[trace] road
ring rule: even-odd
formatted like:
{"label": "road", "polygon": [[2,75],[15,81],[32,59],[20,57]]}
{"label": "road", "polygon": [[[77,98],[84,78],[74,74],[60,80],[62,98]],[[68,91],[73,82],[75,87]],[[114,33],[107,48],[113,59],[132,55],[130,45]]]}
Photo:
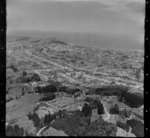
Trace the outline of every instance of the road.
{"label": "road", "polygon": [[48,126],[45,126],[41,128],[36,135],[36,136],[40,136],[40,133]]}
{"label": "road", "polygon": [[105,107],[103,102],[102,102],[104,109],[105,112],[107,116],[108,117],[104,118],[104,120],[109,122],[110,114],[106,109],[106,107]]}
{"label": "road", "polygon": [[[45,126],[43,127],[38,131],[38,133],[36,134],[36,136],[40,136],[41,132],[44,131],[44,129],[46,129],[46,127],[48,127],[48,128],[52,126],[50,126],[53,123],[54,120],[48,126]],[[49,126],[49,127],[48,126]]]}

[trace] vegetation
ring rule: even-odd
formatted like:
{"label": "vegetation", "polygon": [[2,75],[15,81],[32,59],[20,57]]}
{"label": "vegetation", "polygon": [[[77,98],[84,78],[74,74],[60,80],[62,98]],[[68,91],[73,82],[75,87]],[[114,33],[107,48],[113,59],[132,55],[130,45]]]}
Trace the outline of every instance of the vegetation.
{"label": "vegetation", "polygon": [[35,92],[40,93],[44,93],[53,92],[51,93],[56,92],[57,92],[57,89],[55,85],[46,85],[48,86],[44,86],[42,87],[38,86],[35,88]]}
{"label": "vegetation", "polygon": [[36,112],[35,111],[32,115],[30,112],[27,116],[28,116],[29,120],[32,120],[34,124],[34,126],[38,129],[42,127],[43,126],[42,122]]}
{"label": "vegetation", "polygon": [[48,114],[46,114],[44,118],[44,125],[49,125],[52,121],[56,119],[56,114],[51,115],[50,113]]}
{"label": "vegetation", "polygon": [[101,88],[97,88],[95,91],[96,94],[98,94],[106,96],[117,96],[120,102],[124,102],[132,108],[136,108],[143,105],[144,100],[142,99],[144,99],[142,94],[138,93],[133,93],[129,92],[129,88],[128,87],[117,85],[113,85],[115,86],[105,86]]}
{"label": "vegetation", "polygon": [[95,104],[98,108],[98,114],[104,114],[104,109],[103,105],[99,99],[95,99],[94,102]]}
{"label": "vegetation", "polygon": [[127,92],[123,92],[122,95],[123,99],[124,99],[126,104],[127,104],[132,108],[136,108],[142,106],[144,101],[143,99],[144,99],[143,95],[139,93],[133,93]]}
{"label": "vegetation", "polygon": [[52,127],[53,127],[59,130],[64,130],[64,132],[70,136],[116,136],[117,129],[116,125],[115,125],[111,123],[106,122],[101,118],[100,117],[97,121],[93,122],[90,121],[90,117],[88,117],[82,116],[82,113],[78,111],[79,112],[75,112],[70,115],[68,115],[62,118],[58,118],[52,123]]}
{"label": "vegetation", "polygon": [[106,96],[114,96],[112,95],[118,96],[122,96],[120,95],[124,92],[126,92],[130,89],[127,87],[118,85],[110,86],[112,85],[108,86],[104,86],[100,88],[97,88],[95,91],[96,94],[98,94]]}
{"label": "vegetation", "polygon": [[91,116],[92,112],[92,108],[86,103],[85,103],[82,109],[82,113],[83,113],[85,117],[90,116]]}
{"label": "vegetation", "polygon": [[104,113],[104,109],[103,105],[99,99],[97,98],[98,99],[94,99],[92,98],[88,97],[84,100],[90,104],[88,105],[92,108],[90,109],[98,108],[98,114],[103,114]]}
{"label": "vegetation", "polygon": [[124,122],[117,120],[116,125],[121,128],[125,130],[126,130],[126,124]]}
{"label": "vegetation", "polygon": [[40,101],[49,101],[55,99],[56,97],[54,93],[47,93],[43,95],[46,95],[38,100]]}
{"label": "vegetation", "polygon": [[131,114],[131,111],[130,111],[126,109],[125,109],[121,111],[119,111],[119,115],[123,117],[124,118],[129,118]]}
{"label": "vegetation", "polygon": [[89,125],[85,134],[83,135],[86,136],[104,136],[108,137],[106,136],[114,137],[116,136],[117,128],[115,124],[106,122],[101,118],[99,118],[99,119],[93,122]]}
{"label": "vegetation", "polygon": [[131,125],[132,131],[130,131],[134,134],[136,135],[134,136],[140,137],[144,137],[144,125],[140,120],[134,119],[130,119],[132,120],[128,120],[127,123],[130,127]]}
{"label": "vegetation", "polygon": [[28,136],[31,135],[30,136],[33,134],[30,134],[26,131],[21,127],[19,127],[16,123],[14,126],[10,126],[10,125],[7,126],[5,132],[7,137],[8,136]]}
{"label": "vegetation", "polygon": [[14,72],[17,72],[18,70],[17,66],[13,64],[11,64],[10,67]]}
{"label": "vegetation", "polygon": [[117,104],[116,104],[112,107],[111,107],[109,112],[112,114],[119,114],[119,108]]}
{"label": "vegetation", "polygon": [[33,81],[40,81],[41,79],[39,75],[34,73],[32,76],[28,76],[25,71],[24,73],[23,71],[23,75],[18,77],[17,76],[16,83],[27,83]]}

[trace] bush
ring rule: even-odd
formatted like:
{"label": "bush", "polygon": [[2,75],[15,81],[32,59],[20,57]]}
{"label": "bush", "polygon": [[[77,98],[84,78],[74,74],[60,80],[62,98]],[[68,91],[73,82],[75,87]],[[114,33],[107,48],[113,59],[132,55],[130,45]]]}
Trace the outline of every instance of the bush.
{"label": "bush", "polygon": [[51,93],[49,93],[45,94],[45,97],[40,98],[39,101],[48,101],[52,100],[56,98],[55,94]]}
{"label": "bush", "polygon": [[30,112],[27,116],[28,116],[29,120],[32,120],[34,124],[35,127],[39,129],[40,128],[42,127],[42,123],[39,117],[35,111],[32,115]]}
{"label": "bush", "polygon": [[105,137],[109,136],[114,137],[116,136],[117,128],[115,124],[106,122],[101,118],[99,118],[99,119],[91,123],[88,127],[85,134],[83,135],[86,136],[107,136]]}
{"label": "bush", "polygon": [[136,93],[125,92],[121,94],[123,95],[122,96],[126,103],[126,105],[127,103],[130,107],[135,108],[139,107],[143,105],[144,99],[143,101],[144,98],[142,94]]}
{"label": "bush", "polygon": [[53,85],[49,85],[45,86],[42,86],[44,87],[38,86],[34,88],[35,92],[40,93],[44,93],[53,92],[51,93],[57,92],[57,88]]}
{"label": "bush", "polygon": [[64,86],[60,86],[58,92],[67,92],[67,88]]}
{"label": "bush", "polygon": [[126,109],[125,109],[121,111],[119,111],[120,116],[127,118],[129,118],[131,114],[131,111],[130,111]]}
{"label": "bush", "polygon": [[95,99],[94,102],[98,108],[98,114],[104,114],[104,109],[103,105],[99,99]]}
{"label": "bush", "polygon": [[117,104],[115,104],[112,108],[111,107],[109,112],[112,114],[119,114],[119,108]]}
{"label": "bush", "polygon": [[27,76],[27,72],[25,71],[23,71],[22,75],[25,76]]}
{"label": "bush", "polygon": [[87,104],[85,103],[82,109],[82,113],[83,113],[85,117],[90,116],[91,116],[92,112],[92,111],[91,107]]}
{"label": "bush", "polygon": [[80,89],[76,88],[71,88],[67,87],[66,89],[66,93],[71,94],[75,94],[76,92],[80,92]]}
{"label": "bush", "polygon": [[130,131],[134,134],[135,134],[136,137],[144,137],[144,125],[141,121],[134,119],[130,119],[132,120],[128,120],[127,123],[130,127],[131,125],[132,131]]}
{"label": "bush", "polygon": [[57,89],[55,85],[48,85],[44,87],[42,87],[42,91],[43,93],[48,92],[53,92],[51,93],[56,92],[57,92]]}
{"label": "bush", "polygon": [[117,85],[113,85],[115,86],[105,86],[101,88],[97,88],[95,91],[96,94],[107,96],[117,96],[120,102],[125,101],[125,103],[129,105],[130,107],[135,108],[136,108],[143,105],[144,100],[142,99],[144,99],[142,94],[137,93],[133,93],[129,92],[129,87]]}
{"label": "bush", "polygon": [[68,115],[62,118],[58,118],[52,123],[52,127],[59,130],[64,130],[64,132],[70,136],[116,136],[117,129],[116,125],[115,125],[111,123],[106,122],[101,118],[97,119],[99,120],[94,122],[89,121],[92,119],[90,117],[86,117],[81,115],[80,113],[74,112],[72,114],[68,114]]}
{"label": "bush", "polygon": [[124,122],[117,120],[116,125],[121,128],[125,130],[126,130],[126,124]]}
{"label": "bush", "polygon": [[17,72],[18,70],[17,66],[13,64],[11,64],[10,67],[14,72]]}
{"label": "bush", "polygon": [[48,114],[46,114],[44,118],[44,125],[48,125],[57,117],[55,115],[51,115],[50,113]]}
{"label": "bush", "polygon": [[84,100],[89,103],[89,107],[91,107],[91,109],[95,109],[98,108],[98,114],[103,114],[104,113],[104,109],[103,105],[99,99],[94,99],[90,97],[88,97]]}
{"label": "bush", "polygon": [[7,126],[6,129],[5,133],[6,131],[6,136],[24,136],[25,135],[25,131],[22,127],[21,129],[16,123],[14,126]]}
{"label": "bush", "polygon": [[25,78],[27,77],[21,76],[16,78],[16,83],[26,83],[26,81],[29,81]]}
{"label": "bush", "polygon": [[113,85],[115,86],[105,86],[101,88],[97,88],[95,92],[97,94],[103,95],[106,96],[111,96],[116,95],[114,96],[119,96],[123,93],[121,92],[126,92],[130,89],[128,87],[117,85]]}
{"label": "bush", "polygon": [[79,112],[77,113],[76,111],[71,114],[67,115],[66,116],[62,118],[58,118],[52,123],[52,127],[54,127],[56,129],[60,130],[64,130],[66,134],[68,134],[70,136],[83,136],[86,130],[86,128],[90,122],[90,118],[87,118],[80,115],[82,114],[78,114]]}
{"label": "bush", "polygon": [[40,81],[41,79],[39,75],[37,74],[33,74],[32,78],[30,79],[33,81]]}

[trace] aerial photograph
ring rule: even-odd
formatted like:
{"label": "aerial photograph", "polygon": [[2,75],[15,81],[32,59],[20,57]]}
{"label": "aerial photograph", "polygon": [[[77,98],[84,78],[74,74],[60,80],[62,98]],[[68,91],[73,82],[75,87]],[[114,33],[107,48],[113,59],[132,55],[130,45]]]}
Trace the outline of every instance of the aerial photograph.
{"label": "aerial photograph", "polygon": [[144,44],[144,31],[145,9],[145,0],[6,0],[7,19],[6,44],[6,109],[5,132],[6,136],[62,136],[88,136],[111,137],[144,137]]}

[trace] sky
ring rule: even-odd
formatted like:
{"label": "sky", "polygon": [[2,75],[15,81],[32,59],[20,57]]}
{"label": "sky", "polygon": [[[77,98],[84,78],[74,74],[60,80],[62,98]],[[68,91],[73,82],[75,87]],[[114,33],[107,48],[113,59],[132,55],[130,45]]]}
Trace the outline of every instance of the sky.
{"label": "sky", "polygon": [[36,30],[50,32],[50,31],[63,32],[91,33],[95,34],[95,33],[107,35],[115,35],[121,36],[130,35],[135,37],[139,43],[143,43],[144,39],[144,29],[145,7],[145,0],[7,0],[7,34],[11,34],[14,31],[28,31],[28,30],[32,31]]}

